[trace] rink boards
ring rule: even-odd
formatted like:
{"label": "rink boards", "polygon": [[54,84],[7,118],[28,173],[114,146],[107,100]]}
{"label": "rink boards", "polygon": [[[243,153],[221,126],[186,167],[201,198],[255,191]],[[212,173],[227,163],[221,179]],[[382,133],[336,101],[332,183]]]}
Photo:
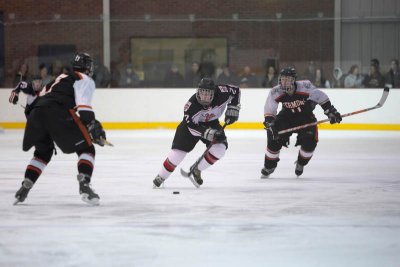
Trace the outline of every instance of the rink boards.
{"label": "rink boards", "polygon": [[[130,90],[124,89],[97,89],[94,96],[93,105],[97,118],[104,123],[105,129],[174,129],[183,117],[183,108],[186,102],[195,91],[194,89],[157,89],[147,88]],[[345,118],[341,125],[333,125],[325,124],[319,125],[320,129],[339,130],[379,130],[400,131],[400,116],[398,116],[398,104],[400,100],[400,89],[392,89],[385,105],[379,109]],[[377,105],[384,89],[325,89],[335,107],[342,113],[347,113]],[[264,103],[270,89],[247,89],[242,89],[241,101],[242,105],[239,122],[229,127],[232,129],[262,129]],[[19,105],[12,105],[7,102],[11,89],[0,90],[0,96],[3,101],[0,114],[0,126],[12,129],[24,128],[25,123],[23,108]],[[318,120],[326,118],[321,108],[317,107],[315,112]],[[22,96],[19,104],[25,105],[25,100]]]}

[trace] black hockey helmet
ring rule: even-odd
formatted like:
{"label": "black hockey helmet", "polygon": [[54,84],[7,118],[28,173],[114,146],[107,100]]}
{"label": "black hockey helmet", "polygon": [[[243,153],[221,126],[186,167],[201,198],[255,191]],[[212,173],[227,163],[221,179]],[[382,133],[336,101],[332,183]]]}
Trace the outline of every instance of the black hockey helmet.
{"label": "black hockey helmet", "polygon": [[296,77],[297,79],[297,74],[296,69],[292,66],[288,66],[290,67],[283,68],[280,72],[279,80],[279,84],[284,91],[287,91],[285,92],[291,94],[294,92]]}
{"label": "black hockey helmet", "polygon": [[72,67],[74,71],[78,71],[86,74],[91,76],[93,74],[93,70],[94,66],[93,65],[93,61],[90,55],[86,53],[81,53],[77,52],[74,56],[72,63]]}
{"label": "black hockey helmet", "polygon": [[209,78],[202,78],[199,83],[198,86],[196,94],[196,98],[199,103],[204,106],[209,106],[213,100],[214,99],[215,91],[216,86],[213,80]]}

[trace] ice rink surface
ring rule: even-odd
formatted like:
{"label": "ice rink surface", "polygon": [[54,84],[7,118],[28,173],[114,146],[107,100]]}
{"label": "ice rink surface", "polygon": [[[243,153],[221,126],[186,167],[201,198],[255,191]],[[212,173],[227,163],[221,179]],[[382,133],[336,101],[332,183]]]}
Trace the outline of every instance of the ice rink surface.
{"label": "ice rink surface", "polygon": [[[243,131],[227,130],[229,145],[225,158],[203,173],[204,183],[198,190],[186,179],[180,176],[178,167],[162,189],[152,189],[152,181],[170,150],[174,131],[166,130],[140,131],[108,131],[108,138],[116,147],[97,148],[96,165],[92,185],[101,198],[101,206],[91,207],[80,200],[76,175],[76,154],[66,155],[59,151],[31,191],[26,201],[18,206],[13,206],[14,194],[19,187],[26,167],[32,156],[33,150],[27,153],[21,151],[23,132],[19,130],[6,130],[0,137],[0,266],[256,266],[321,266],[400,267],[400,132],[370,132],[320,131],[320,141],[313,158],[301,178],[297,179],[294,170],[298,147],[294,149],[295,137],[291,139],[291,148],[281,150],[281,160],[271,179],[259,179],[263,162],[266,140],[264,131]],[[200,142],[195,150],[180,165],[187,169],[206,148]],[[180,191],[179,195],[172,194],[173,191]]]}

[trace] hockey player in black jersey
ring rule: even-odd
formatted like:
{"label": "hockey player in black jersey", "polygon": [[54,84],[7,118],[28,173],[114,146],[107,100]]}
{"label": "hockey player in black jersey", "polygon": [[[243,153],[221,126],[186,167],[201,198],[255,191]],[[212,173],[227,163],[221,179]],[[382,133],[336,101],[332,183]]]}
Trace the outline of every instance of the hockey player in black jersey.
{"label": "hockey player in black jersey", "polygon": [[[262,175],[261,178],[268,178],[274,171],[279,160],[279,154],[282,146],[288,146],[291,133],[279,135],[278,131],[317,121],[312,111],[318,103],[323,109],[326,116],[327,114],[331,124],[340,123],[342,119],[341,115],[331,103],[327,95],[313,85],[308,80],[296,81],[297,74],[295,68],[288,67],[281,70],[278,85],[271,89],[267,98],[264,108],[264,125],[267,132],[268,143],[265,154],[264,167],[261,171]],[[300,176],[303,172],[304,167],[309,162],[317,145],[318,139],[318,130],[316,125],[296,131],[297,139],[295,146],[300,146],[295,169],[295,175]],[[277,114],[278,104],[282,103],[282,110]]]}
{"label": "hockey player in black jersey", "polygon": [[200,139],[210,149],[201,157],[199,162],[192,165],[190,172],[190,179],[197,188],[203,183],[201,172],[223,157],[228,147],[227,139],[223,128],[220,124],[218,119],[225,111],[225,124],[232,124],[238,120],[240,108],[240,89],[235,86],[222,84],[217,86],[210,78],[203,78],[200,82],[196,92],[184,106],[184,116],[182,121],[177,128],[175,134],[172,144],[172,149],[168,156],[165,160],[161,169],[156,177],[153,181],[154,187],[160,187],[163,183],[183,160],[187,153],[191,152]]}
{"label": "hockey player in black jersey", "polygon": [[18,95],[21,91],[28,95],[28,104],[26,108],[27,122],[23,142],[23,150],[27,151],[35,147],[34,156],[26,168],[25,175],[21,188],[15,194],[16,204],[25,200],[29,192],[51,159],[55,148],[54,142],[64,153],[76,153],[78,157],[78,170],[79,192],[83,201],[92,205],[99,205],[99,196],[91,189],[90,184],[94,166],[95,150],[93,143],[104,146],[105,133],[100,123],[95,118],[91,105],[92,98],[95,88],[95,84],[91,77],[93,73],[93,60],[87,53],[76,53],[72,62],[73,71],[67,74],[62,74],[41,90],[39,95],[37,86],[32,83],[21,82],[13,91],[9,101],[15,105],[18,101]]}

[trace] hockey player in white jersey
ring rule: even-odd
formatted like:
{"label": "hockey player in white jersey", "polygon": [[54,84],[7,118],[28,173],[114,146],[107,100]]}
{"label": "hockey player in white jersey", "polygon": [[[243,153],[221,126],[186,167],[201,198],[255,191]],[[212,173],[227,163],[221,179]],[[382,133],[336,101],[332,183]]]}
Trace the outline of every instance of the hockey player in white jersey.
{"label": "hockey player in white jersey", "polygon": [[[264,108],[264,125],[267,132],[268,143],[265,154],[264,167],[261,171],[262,175],[261,178],[268,178],[274,171],[279,160],[279,156],[282,146],[288,147],[289,143],[289,139],[292,133],[287,133],[279,136],[278,131],[317,121],[312,111],[318,103],[324,109],[324,114],[328,116],[331,124],[340,123],[342,119],[341,115],[331,103],[327,95],[323,92],[315,87],[310,81],[306,80],[296,81],[297,74],[294,67],[288,67],[281,70],[278,85],[271,89],[266,101]],[[300,146],[295,169],[295,175],[300,176],[303,172],[304,167],[309,162],[317,145],[318,139],[318,129],[316,125],[296,131],[297,139],[295,146]],[[283,103],[281,111],[277,113],[279,103]]]}
{"label": "hockey player in white jersey", "polygon": [[200,81],[196,92],[188,101],[184,107],[184,116],[182,121],[177,128],[172,145],[172,149],[155,179],[153,181],[154,187],[160,187],[163,183],[183,160],[187,153],[191,152],[200,139],[209,148],[198,161],[192,165],[190,172],[186,175],[193,183],[197,188],[203,183],[201,172],[209,167],[223,157],[228,147],[228,143],[223,128],[220,124],[218,119],[225,111],[225,125],[232,124],[238,120],[240,108],[240,90],[237,86],[223,84],[215,85],[212,79],[204,78]]}

